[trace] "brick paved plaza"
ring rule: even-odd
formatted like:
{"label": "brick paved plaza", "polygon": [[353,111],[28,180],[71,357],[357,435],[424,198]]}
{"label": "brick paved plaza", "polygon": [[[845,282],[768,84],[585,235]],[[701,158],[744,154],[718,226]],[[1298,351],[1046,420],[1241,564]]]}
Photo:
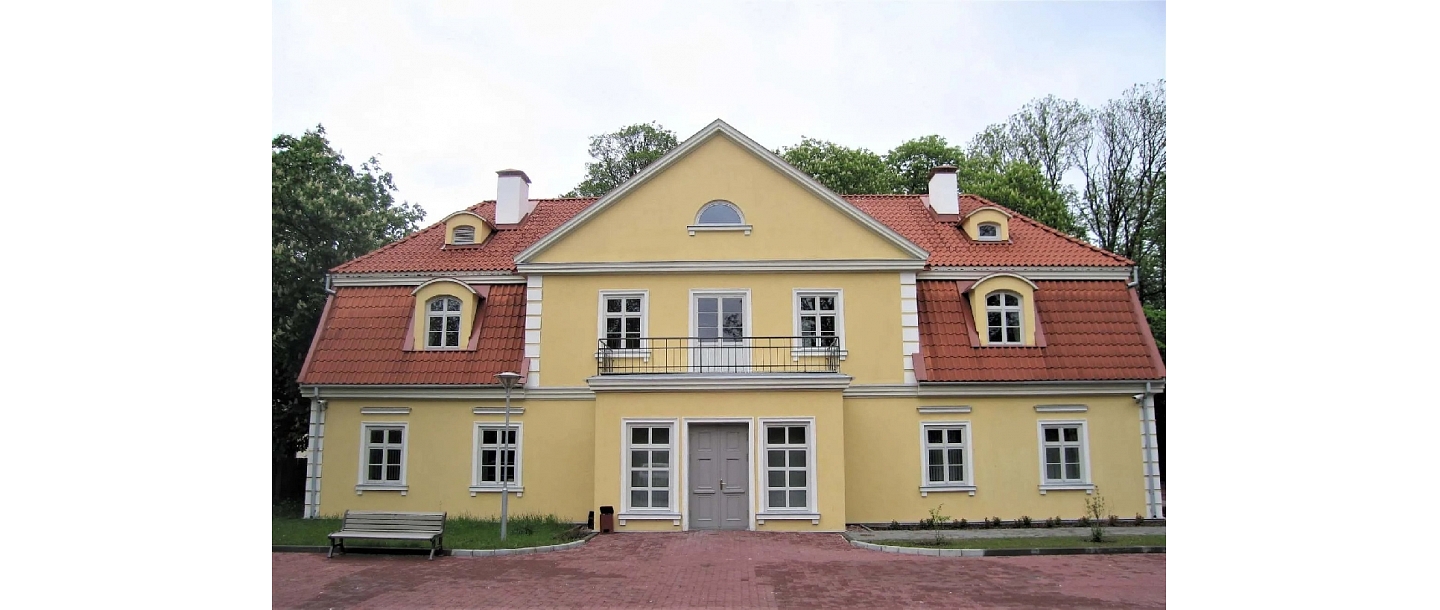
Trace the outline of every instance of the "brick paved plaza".
{"label": "brick paved plaza", "polygon": [[743,532],[690,532],[599,536],[580,548],[561,552],[507,557],[471,558],[352,554],[328,560],[320,553],[272,553],[272,604],[278,608],[541,608],[853,607],[1026,608],[1160,608],[1165,604],[1165,558],[1164,554],[963,558],[909,556],[855,549],[836,534],[786,534]]}

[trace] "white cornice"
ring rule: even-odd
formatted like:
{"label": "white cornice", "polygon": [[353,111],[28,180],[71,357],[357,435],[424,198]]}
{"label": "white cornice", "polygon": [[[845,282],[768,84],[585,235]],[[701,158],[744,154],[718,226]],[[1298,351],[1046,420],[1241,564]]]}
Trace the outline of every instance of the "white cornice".
{"label": "white cornice", "polygon": [[460,273],[430,272],[364,273],[341,273],[331,275],[333,287],[363,286],[418,286],[439,279],[449,279],[468,284],[522,284],[526,282],[525,276],[504,271],[498,272]]}
{"label": "white cornice", "polygon": [[917,397],[919,386],[908,384],[856,384],[848,387],[843,393],[844,398],[880,398]]}
{"label": "white cornice", "polygon": [[526,399],[530,401],[541,400],[595,400],[595,393],[587,387],[541,387],[526,389]]}
{"label": "white cornice", "polygon": [[831,271],[917,271],[924,268],[925,262],[921,260],[889,259],[826,259],[822,260],[742,260],[601,262],[573,263],[524,263],[516,265],[521,273],[554,274],[654,273],[713,273]]}
{"label": "white cornice", "polygon": [[809,176],[790,165],[773,152],[760,145],[718,118],[622,184],[533,244],[515,257],[516,263],[525,263],[629,193],[655,176],[717,134],[724,135],[837,209],[920,261],[927,261],[929,254],[925,250],[902,236],[897,232],[865,213]]}
{"label": "white cornice", "polygon": [[972,412],[972,407],[968,406],[924,406],[916,408],[919,414],[966,414]]}
{"label": "white cornice", "polygon": [[1030,280],[1129,280],[1131,276],[1131,267],[1104,267],[1096,266],[1074,267],[1050,266],[964,266],[960,267],[937,267],[917,273],[918,280],[976,280],[999,273],[1004,273],[1018,275]]}
{"label": "white cornice", "polygon": [[649,392],[788,390],[842,390],[848,386],[852,378],[848,375],[827,373],[807,374],[760,374],[654,374],[594,376],[587,379],[590,388],[596,391]]}
{"label": "white cornice", "polygon": [[[503,400],[505,396],[504,390],[494,386],[394,385],[305,385],[300,387],[304,395],[324,399],[364,398],[373,399],[410,399]],[[512,401],[524,399],[527,391],[517,389],[511,392]]]}
{"label": "white cornice", "polygon": [[[921,397],[1021,396],[1078,395],[1132,395],[1145,393],[1147,381],[1141,380],[1122,380],[1118,381],[1040,381],[1018,382],[928,382],[921,385],[919,391]],[[1164,381],[1149,381],[1152,391],[1164,391]]]}

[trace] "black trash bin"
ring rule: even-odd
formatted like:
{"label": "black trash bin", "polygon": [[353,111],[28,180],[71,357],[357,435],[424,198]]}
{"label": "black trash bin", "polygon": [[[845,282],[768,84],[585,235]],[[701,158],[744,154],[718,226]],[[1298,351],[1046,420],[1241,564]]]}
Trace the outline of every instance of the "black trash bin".
{"label": "black trash bin", "polygon": [[600,506],[600,528],[599,532],[603,534],[614,533],[614,506]]}

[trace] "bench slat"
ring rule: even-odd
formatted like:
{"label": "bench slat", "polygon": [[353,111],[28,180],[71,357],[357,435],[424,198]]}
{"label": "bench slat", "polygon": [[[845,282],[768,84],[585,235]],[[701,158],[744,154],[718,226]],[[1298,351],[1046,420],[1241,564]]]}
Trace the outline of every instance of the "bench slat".
{"label": "bench slat", "polygon": [[356,531],[343,531],[330,534],[329,537],[334,538],[356,538],[389,539],[427,540],[439,535],[439,533],[403,532],[378,532]]}

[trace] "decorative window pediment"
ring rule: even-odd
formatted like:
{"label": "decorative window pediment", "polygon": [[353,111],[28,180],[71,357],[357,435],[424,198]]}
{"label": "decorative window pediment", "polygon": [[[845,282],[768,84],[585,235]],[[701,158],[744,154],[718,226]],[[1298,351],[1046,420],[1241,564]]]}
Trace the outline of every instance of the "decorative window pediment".
{"label": "decorative window pediment", "polygon": [[974,315],[974,322],[981,346],[1012,347],[1028,347],[1037,345],[1036,333],[1037,321],[1034,296],[1037,286],[1026,278],[1008,273],[999,273],[982,278],[969,288],[971,309]]}
{"label": "decorative window pediment", "polygon": [[698,231],[742,231],[746,235],[750,235],[752,226],[745,223],[743,215],[739,207],[728,201],[716,200],[708,203],[701,207],[697,214],[693,225],[687,227],[688,233],[693,236]]}

